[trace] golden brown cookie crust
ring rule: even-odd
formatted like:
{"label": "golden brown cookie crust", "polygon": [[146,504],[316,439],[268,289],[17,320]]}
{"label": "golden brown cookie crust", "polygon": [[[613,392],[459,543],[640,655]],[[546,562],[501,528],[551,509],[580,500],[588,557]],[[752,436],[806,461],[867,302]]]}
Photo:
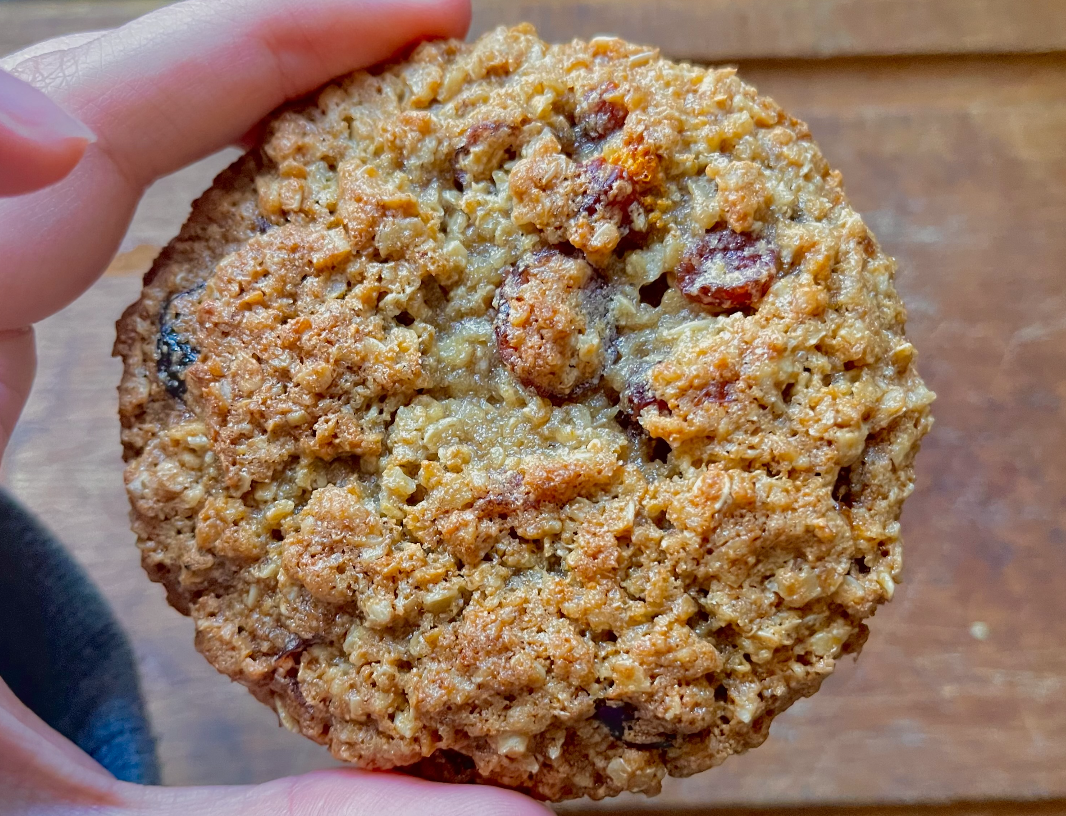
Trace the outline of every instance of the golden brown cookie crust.
{"label": "golden brown cookie crust", "polygon": [[127,485],[145,569],[195,622],[197,647],[215,666],[276,710],[282,722],[362,767],[406,769],[432,779],[491,782],[551,800],[658,790],[664,775],[690,775],[764,741],[772,717],[819,686],[843,654],[857,652],[866,636],[865,618],[892,595],[901,570],[900,513],[932,399],[915,368],[889,260],[853,209],[805,127],[726,70],[669,63],[655,51],[608,38],[548,47],[528,26],[494,31],[474,44],[422,44],[407,61],[340,79],[270,119],[262,145],[220,176],[147,276],[141,299],[119,320],[116,350],[126,364],[119,396]]}

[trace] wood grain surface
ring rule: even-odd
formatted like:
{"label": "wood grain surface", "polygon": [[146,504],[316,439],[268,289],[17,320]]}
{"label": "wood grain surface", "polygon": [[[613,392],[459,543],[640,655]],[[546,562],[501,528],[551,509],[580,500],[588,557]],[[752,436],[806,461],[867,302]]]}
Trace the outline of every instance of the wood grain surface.
{"label": "wood grain surface", "polygon": [[[655,799],[638,809],[626,808],[621,809],[601,808],[594,811],[584,811],[592,816],[718,816],[1066,816],[1066,801],[982,802],[957,802],[936,805],[924,804],[897,805],[835,806],[756,807],[670,808],[657,806]],[[575,816],[583,811],[567,809],[561,812]]]}
{"label": "wood grain surface", "polygon": [[753,58],[826,57],[868,55],[1047,52],[1066,47],[1066,17],[1061,0],[475,0],[474,29],[481,30],[522,19],[535,24],[545,38],[554,41],[606,33],[661,46],[674,57],[708,61]]}
{"label": "wood grain surface", "polygon": [[[475,34],[497,25],[526,21],[535,24],[546,39],[557,41],[608,33],[660,46],[674,57],[708,61],[759,58],[865,56],[978,53],[988,54],[1049,52],[1066,49],[1066,15],[1062,0],[472,0],[474,13],[471,31]],[[106,29],[166,3],[162,0],[18,0],[0,3],[0,55],[65,32]]]}
{"label": "wood grain surface", "polygon": [[[693,43],[692,22],[711,33],[700,54],[732,53],[745,77],[807,122],[832,163],[843,171],[851,199],[900,266],[898,284],[910,312],[908,332],[921,353],[920,368],[937,394],[936,425],[918,460],[919,485],[904,514],[906,582],[873,622],[871,638],[859,662],[843,664],[818,695],[779,717],[765,746],[700,776],[666,782],[662,796],[566,806],[565,812],[611,813],[818,805],[834,816],[998,816],[1066,814],[1066,141],[1066,45],[1063,38],[1066,4],[1045,2],[837,0],[632,3],[481,0],[476,19],[481,27],[508,17],[535,19],[551,37],[591,31],[631,10],[646,9],[637,37],[681,54]],[[37,386],[0,471],[1,482],[45,518],[104,588],[135,643],[169,784],[249,782],[332,764],[322,749],[277,727],[273,713],[215,674],[191,647],[192,625],[165,606],[161,589],[144,579],[126,522],[114,394],[120,366],[108,357],[115,318],[139,290],[139,276],[155,249],[177,231],[191,200],[236,153],[230,150],[157,184],[142,204],[115,265],[85,297],[38,327],[41,363]],[[0,50],[67,30],[114,23],[143,3],[99,5],[52,3],[54,18],[33,17],[22,3],[0,3]],[[920,5],[924,30],[878,25]],[[768,810],[714,810],[728,816],[767,816]],[[816,24],[800,14],[823,12]],[[777,31],[768,41],[754,31]]]}

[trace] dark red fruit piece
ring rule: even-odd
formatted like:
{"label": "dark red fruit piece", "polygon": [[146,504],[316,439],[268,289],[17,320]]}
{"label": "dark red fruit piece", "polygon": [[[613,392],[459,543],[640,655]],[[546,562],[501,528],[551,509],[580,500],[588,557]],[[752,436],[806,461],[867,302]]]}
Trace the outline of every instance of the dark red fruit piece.
{"label": "dark red fruit piece", "polygon": [[601,157],[597,157],[581,165],[581,172],[585,180],[585,191],[579,205],[579,212],[592,219],[611,221],[616,225],[623,240],[629,233],[638,234],[644,233],[633,221],[633,207],[641,207],[638,187],[625,168],[608,162]]}
{"label": "dark red fruit piece", "polygon": [[723,225],[716,227],[688,249],[683,255],[675,271],[678,288],[690,300],[717,311],[755,308],[766,293],[779,272],[779,260],[777,252],[768,241],[748,233],[737,233]]}
{"label": "dark red fruit piece", "polygon": [[457,184],[461,187],[472,180],[479,181],[489,177],[493,171],[515,156],[521,135],[521,127],[519,123],[495,121],[477,123],[468,129],[463,136],[462,141],[453,158],[454,177]]}
{"label": "dark red fruit piece", "polygon": [[602,140],[622,129],[629,114],[628,109],[620,102],[609,97],[617,95],[618,85],[611,80],[586,93],[578,113],[581,136],[590,141]]}
{"label": "dark red fruit piece", "polygon": [[665,414],[669,413],[669,408],[667,403],[656,395],[646,377],[642,376],[630,382],[622,396],[622,408],[634,418],[638,418],[644,409],[650,407],[655,407],[660,413]]}
{"label": "dark red fruit piece", "polygon": [[[518,381],[549,399],[566,399],[599,381],[614,329],[608,313],[608,297],[602,280],[582,257],[550,249],[531,254],[516,265],[507,269],[494,301],[497,312],[494,329],[498,353]],[[593,360],[582,354],[581,342],[594,335],[598,337],[601,353]],[[523,318],[516,322],[511,318],[516,308]]]}

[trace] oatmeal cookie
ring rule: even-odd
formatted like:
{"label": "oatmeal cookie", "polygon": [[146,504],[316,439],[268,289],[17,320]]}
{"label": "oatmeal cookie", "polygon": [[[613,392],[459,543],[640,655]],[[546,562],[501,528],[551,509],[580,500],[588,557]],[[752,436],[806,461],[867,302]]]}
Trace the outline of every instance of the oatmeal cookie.
{"label": "oatmeal cookie", "polygon": [[119,393],[127,485],[144,567],[195,625],[197,646],[212,664],[276,710],[281,722],[359,766],[508,786],[547,800],[658,790],[665,775],[691,775],[763,742],[773,716],[817,688],[843,655],[857,653],[868,633],[863,621],[893,594],[901,569],[900,515],[932,397],[916,371],[893,269],[803,125],[726,70],[671,63],[652,50],[609,38],[550,47],[522,26],[494,31],[474,44],[429,42],[401,62],[344,77],[271,117],[260,145],[220,176],[146,277],[143,295],[121,318],[116,350],[126,365]]}

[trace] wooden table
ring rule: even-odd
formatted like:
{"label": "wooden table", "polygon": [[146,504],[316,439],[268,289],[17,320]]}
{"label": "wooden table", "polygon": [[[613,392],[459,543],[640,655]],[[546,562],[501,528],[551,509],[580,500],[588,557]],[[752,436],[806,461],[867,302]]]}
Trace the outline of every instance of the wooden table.
{"label": "wooden table", "polygon": [[[886,249],[900,259],[899,287],[910,310],[909,332],[922,355],[921,370],[938,394],[935,428],[919,459],[919,486],[904,515],[908,581],[872,624],[872,637],[859,663],[843,665],[820,694],[780,716],[765,747],[701,776],[668,782],[657,800],[628,797],[566,811],[731,812],[722,808],[831,806],[837,814],[1066,814],[1066,2],[1049,0],[482,0],[476,3],[475,31],[506,21],[531,20],[552,40],[609,31],[659,45],[667,54],[701,60],[739,62],[742,75],[807,122]],[[165,605],[162,591],[143,577],[127,525],[114,408],[119,366],[109,358],[113,321],[138,290],[138,274],[182,222],[191,199],[234,154],[216,156],[157,184],[145,199],[115,265],[83,299],[41,325],[39,382],[2,466],[2,482],[45,518],[108,593],[135,646],[169,784],[250,782],[331,764],[324,750],[277,727],[273,713],[216,675],[192,649],[192,625]],[[0,3],[0,54],[60,32],[115,25],[154,6],[149,2]]]}

